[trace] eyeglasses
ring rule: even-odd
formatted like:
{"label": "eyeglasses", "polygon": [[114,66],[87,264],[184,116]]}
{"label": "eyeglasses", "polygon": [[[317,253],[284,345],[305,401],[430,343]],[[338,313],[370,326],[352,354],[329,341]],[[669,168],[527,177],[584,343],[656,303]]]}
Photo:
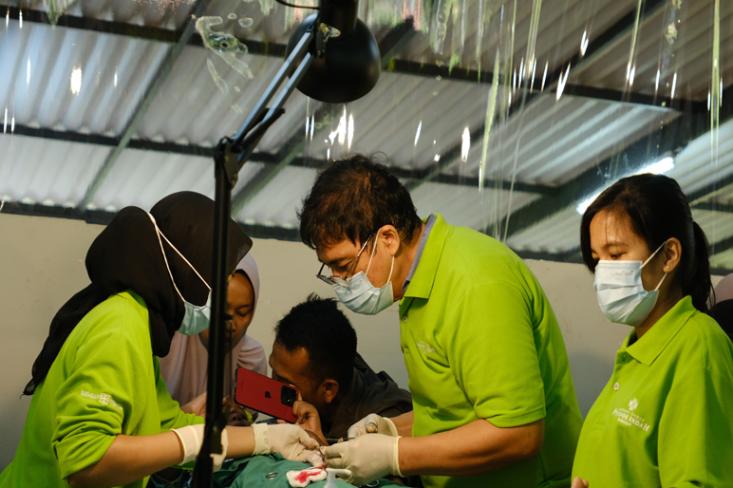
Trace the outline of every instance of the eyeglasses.
{"label": "eyeglasses", "polygon": [[363,253],[367,246],[367,245],[371,238],[370,236],[364,243],[358,252],[355,256],[344,274],[344,277],[339,277],[331,275],[326,275],[323,273],[327,263],[323,263],[315,276],[330,285],[341,284],[347,279],[353,275],[360,257]]}

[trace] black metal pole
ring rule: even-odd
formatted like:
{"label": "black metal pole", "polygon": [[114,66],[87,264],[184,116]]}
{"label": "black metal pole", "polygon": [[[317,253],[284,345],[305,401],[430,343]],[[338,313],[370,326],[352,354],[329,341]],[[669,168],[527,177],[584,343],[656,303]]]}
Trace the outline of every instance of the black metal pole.
{"label": "black metal pole", "polygon": [[226,170],[224,153],[220,151],[215,157],[214,253],[212,303],[208,351],[208,369],[207,400],[203,446],[197,458],[193,478],[193,486],[198,488],[211,487],[213,467],[211,452],[222,452],[221,443],[221,433],[226,423],[222,408],[224,351],[224,323],[227,285],[226,280],[226,266],[228,235],[228,226],[230,219],[232,186]]}
{"label": "black metal pole", "polygon": [[[314,59],[307,51],[314,34],[308,31],[302,37],[243,124],[234,139],[226,138],[221,140],[215,153],[215,196],[214,219],[214,256],[212,285],[211,317],[209,329],[207,399],[203,445],[196,459],[192,482],[193,488],[212,488],[213,465],[211,453],[222,453],[221,434],[227,423],[222,406],[225,346],[225,322],[227,279],[228,229],[231,213],[231,192],[237,181],[237,174],[266,131],[283,112],[282,107]],[[287,76],[291,77],[276,98],[272,107],[265,107]]]}

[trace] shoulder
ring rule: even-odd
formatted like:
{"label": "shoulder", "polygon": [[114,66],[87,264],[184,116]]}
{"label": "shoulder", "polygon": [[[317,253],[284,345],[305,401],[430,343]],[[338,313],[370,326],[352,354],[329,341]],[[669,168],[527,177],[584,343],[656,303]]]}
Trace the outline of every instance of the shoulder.
{"label": "shoulder", "polygon": [[690,367],[711,368],[716,369],[723,368],[729,371],[733,371],[733,344],[717,322],[706,313],[695,311],[689,318],[680,332],[677,342],[682,354],[688,358],[698,358],[694,361],[686,361]]}
{"label": "shoulder", "polygon": [[490,236],[466,227],[453,227],[453,232],[447,239],[441,262],[441,265],[453,270],[457,273],[468,275],[472,275],[477,278],[471,281],[476,284],[508,281],[513,282],[529,272],[526,266],[519,256],[514,253],[508,246]]}
{"label": "shoulder", "polygon": [[126,341],[135,342],[142,339],[149,340],[148,312],[142,299],[129,292],[121,292],[110,296],[95,307],[81,320],[75,329],[77,337],[86,341],[98,336],[106,342],[115,344],[120,348]]}

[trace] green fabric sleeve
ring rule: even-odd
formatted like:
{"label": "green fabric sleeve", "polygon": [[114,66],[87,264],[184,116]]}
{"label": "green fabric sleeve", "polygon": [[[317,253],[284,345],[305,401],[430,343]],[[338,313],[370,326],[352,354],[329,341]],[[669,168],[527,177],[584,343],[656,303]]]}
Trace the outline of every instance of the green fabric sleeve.
{"label": "green fabric sleeve", "polygon": [[460,289],[461,296],[456,296],[457,306],[451,309],[456,311],[448,318],[454,323],[445,325],[452,333],[448,340],[449,348],[448,355],[455,377],[478,416],[487,420],[497,427],[513,427],[535,422],[545,417],[545,397],[533,332],[531,305],[529,298],[513,283],[493,282],[467,286]]}
{"label": "green fabric sleeve", "polygon": [[[141,382],[149,381],[140,365],[150,364],[151,356],[145,353],[150,351],[149,338],[140,336],[139,317],[129,313],[122,305],[98,308],[97,315],[78,344],[77,351],[70,350],[68,341],[57,360],[64,360],[68,376],[58,389],[56,422],[52,438],[52,445],[59,463],[60,475],[64,478],[98,462],[114,440],[123,430],[124,423],[133,406],[135,392],[143,389],[138,386]],[[147,335],[147,326],[144,331]]]}
{"label": "green fabric sleeve", "polygon": [[659,470],[662,487],[729,486],[733,477],[733,424],[730,419],[730,407],[733,403],[733,375],[730,357],[689,358],[690,362],[677,368],[672,388],[665,401],[659,425],[658,452]]}
{"label": "green fabric sleeve", "polygon": [[155,358],[156,391],[161,423],[161,430],[165,431],[189,425],[204,423],[204,419],[196,415],[183,412],[180,407],[180,404],[171,396],[160,371],[158,357]]}

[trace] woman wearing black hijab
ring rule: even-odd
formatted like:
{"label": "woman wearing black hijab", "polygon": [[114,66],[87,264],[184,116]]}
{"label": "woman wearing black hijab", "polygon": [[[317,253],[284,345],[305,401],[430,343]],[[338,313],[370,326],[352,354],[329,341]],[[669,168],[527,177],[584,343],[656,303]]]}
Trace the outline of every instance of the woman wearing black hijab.
{"label": "woman wearing black hijab", "polygon": [[[205,305],[210,293],[210,274],[213,255],[213,200],[194,192],[180,192],[161,199],[149,213],[136,207],[124,207],[92,243],[85,260],[91,284],[71,297],[53,317],[48,338],[33,365],[32,378],[23,393],[33,395],[24,431],[14,460],[0,475],[0,486],[95,486],[115,486],[144,487],[148,475],[165,467],[194,460],[202,443],[202,418],[183,413],[169,394],[159,372],[158,357],[167,355],[172,336],[189,310]],[[315,442],[298,426],[284,425],[227,428],[223,439],[228,457],[278,452],[288,459],[318,461]],[[249,251],[252,242],[234,221],[229,222],[228,271]]]}

